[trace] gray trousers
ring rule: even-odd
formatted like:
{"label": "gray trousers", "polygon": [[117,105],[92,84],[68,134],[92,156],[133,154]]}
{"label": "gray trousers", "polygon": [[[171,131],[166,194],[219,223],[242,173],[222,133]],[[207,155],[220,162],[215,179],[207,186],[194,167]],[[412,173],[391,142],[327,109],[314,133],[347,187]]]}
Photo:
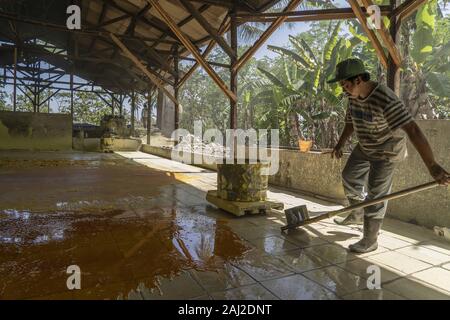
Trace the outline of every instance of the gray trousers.
{"label": "gray trousers", "polygon": [[[363,153],[358,144],[351,154],[342,173],[342,177],[345,194],[351,205],[367,200],[375,199],[381,197],[390,193],[392,185],[394,171],[396,163],[385,160],[371,160]],[[371,219],[383,219],[386,212],[387,205],[387,201],[364,208],[364,216]]]}

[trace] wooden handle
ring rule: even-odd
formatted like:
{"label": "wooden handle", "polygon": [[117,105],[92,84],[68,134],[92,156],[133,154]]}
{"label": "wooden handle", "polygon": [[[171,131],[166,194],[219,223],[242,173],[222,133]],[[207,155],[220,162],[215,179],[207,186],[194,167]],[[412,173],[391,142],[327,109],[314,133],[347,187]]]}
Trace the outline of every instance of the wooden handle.
{"label": "wooden handle", "polygon": [[413,187],[393,193],[379,198],[366,201],[353,205],[349,206],[345,208],[327,213],[330,217],[343,213],[351,212],[353,210],[359,209],[386,201],[395,199],[411,194],[429,189],[430,189],[439,185],[439,183],[435,181],[427,183],[417,186]]}
{"label": "wooden handle", "polygon": [[395,199],[411,194],[433,188],[439,185],[439,183],[435,181],[416,186],[390,194],[379,198],[366,201],[353,205],[334,211],[329,212],[309,219],[305,220],[294,226],[285,226],[280,229],[285,230],[289,228],[311,224],[340,214],[350,212],[353,210],[364,208],[368,206],[380,203],[389,200]]}

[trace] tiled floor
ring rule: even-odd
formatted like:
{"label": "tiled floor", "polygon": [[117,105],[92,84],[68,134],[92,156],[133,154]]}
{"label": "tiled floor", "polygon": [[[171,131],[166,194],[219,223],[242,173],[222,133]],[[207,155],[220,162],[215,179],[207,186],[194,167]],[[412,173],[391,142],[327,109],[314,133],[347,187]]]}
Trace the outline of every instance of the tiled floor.
{"label": "tiled floor", "polygon": [[[283,216],[273,213],[238,218],[215,208],[205,201],[206,190],[215,189],[216,173],[138,152],[111,154],[83,153],[47,153],[1,152],[0,158],[0,299],[394,299],[450,299],[450,243],[441,241],[430,230],[387,218],[380,236],[378,250],[364,255],[355,255],[348,252],[347,246],[360,238],[362,228],[337,226],[330,219],[285,233],[279,232],[285,221]],[[306,203],[310,211],[330,211],[341,206],[272,187],[268,196],[290,207]],[[68,290],[66,285],[69,275],[66,268],[75,264],[81,268],[81,290]],[[380,287],[375,286],[376,270],[380,270]]]}

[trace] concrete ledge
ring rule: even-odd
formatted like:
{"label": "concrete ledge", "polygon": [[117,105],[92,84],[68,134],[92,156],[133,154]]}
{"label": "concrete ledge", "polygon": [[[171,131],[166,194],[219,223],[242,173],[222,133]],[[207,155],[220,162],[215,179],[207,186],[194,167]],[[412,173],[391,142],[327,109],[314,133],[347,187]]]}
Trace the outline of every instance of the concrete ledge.
{"label": "concrete ledge", "polygon": [[[280,161],[278,173],[269,177],[269,184],[290,190],[296,191],[322,199],[342,204],[346,204],[341,178],[341,173],[348,158],[348,154],[339,160],[331,158],[330,154],[323,154],[315,152],[302,153],[294,150],[279,150],[279,157]],[[430,228],[437,226],[450,226],[450,188],[439,187],[434,189],[395,200],[389,202],[387,216]],[[393,188],[393,192],[431,181],[432,178],[423,163],[418,153],[412,145],[408,144],[408,158],[399,164],[395,173]],[[448,171],[450,167],[450,120],[421,120],[417,122],[425,134],[431,145],[437,161]],[[143,145],[142,151],[150,153],[166,158],[171,159],[171,148],[166,148]],[[216,170],[215,165],[205,165],[201,166],[211,170]]]}
{"label": "concrete ledge", "polygon": [[51,151],[72,150],[72,119],[70,114],[52,114],[42,113],[20,112],[0,111],[0,149],[7,150],[36,150]]}
{"label": "concrete ledge", "polygon": [[[167,159],[171,159],[172,161],[172,147],[153,146],[146,144],[142,144],[141,149],[141,151],[147,153],[156,155]],[[191,153],[190,157],[191,159],[191,164],[195,166],[214,171],[217,171],[217,165],[215,164],[201,163],[203,164],[195,164],[194,162],[194,158],[197,154],[197,156],[201,156],[201,154]]]}
{"label": "concrete ledge", "polygon": [[[115,151],[138,151],[141,145],[141,141],[136,139],[115,138],[108,141],[108,150]],[[94,152],[102,152],[101,142],[101,138],[73,138],[73,148],[76,150]]]}

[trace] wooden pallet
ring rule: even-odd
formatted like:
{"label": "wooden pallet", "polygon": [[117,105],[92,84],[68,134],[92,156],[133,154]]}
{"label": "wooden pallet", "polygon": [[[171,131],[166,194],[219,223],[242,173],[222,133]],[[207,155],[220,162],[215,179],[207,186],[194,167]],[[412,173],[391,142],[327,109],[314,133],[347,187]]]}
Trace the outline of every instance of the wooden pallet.
{"label": "wooden pallet", "polygon": [[264,201],[253,202],[231,201],[222,199],[217,196],[217,190],[209,190],[205,199],[217,207],[233,214],[237,216],[242,216],[246,214],[259,214],[264,213],[272,209],[283,210],[285,204],[278,202],[268,200]]}

